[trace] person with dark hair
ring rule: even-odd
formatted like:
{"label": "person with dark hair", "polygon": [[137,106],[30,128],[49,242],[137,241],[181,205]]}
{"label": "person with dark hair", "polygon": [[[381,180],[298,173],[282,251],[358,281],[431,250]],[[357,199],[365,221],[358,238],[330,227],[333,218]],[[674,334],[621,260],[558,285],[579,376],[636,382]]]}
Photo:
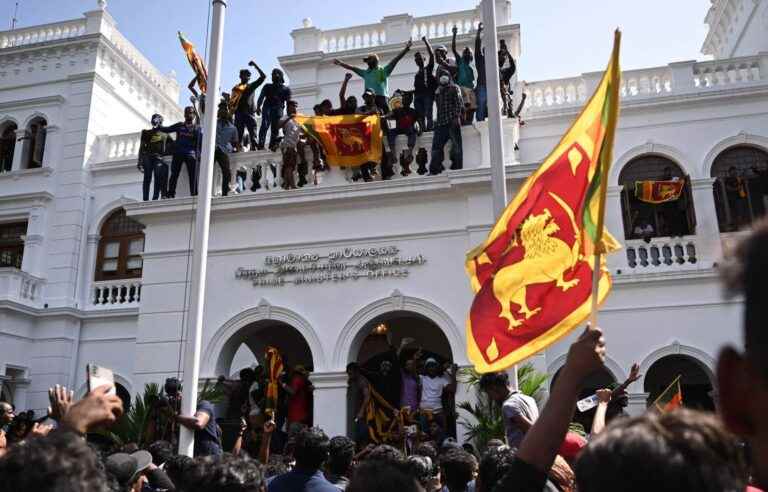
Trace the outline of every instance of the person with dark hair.
{"label": "person with dark hair", "polygon": [[240,141],[237,129],[233,126],[231,121],[230,116],[225,107],[220,107],[218,111],[218,119],[216,127],[216,147],[214,153],[214,159],[221,169],[222,175],[222,196],[227,196],[229,192],[232,176],[230,164],[229,154],[241,148]]}
{"label": "person with dark hair", "polygon": [[193,197],[197,195],[197,165],[202,139],[202,130],[197,120],[197,114],[194,107],[188,105],[184,110],[184,121],[165,127],[161,126],[156,130],[167,133],[175,133],[176,137],[171,166],[171,170],[167,198],[175,198],[176,188],[182,165],[186,165],[189,182],[190,193]]}
{"label": "person with dark hair", "polygon": [[159,114],[152,114],[150,121],[152,128],[148,130],[142,130],[141,134],[137,167],[143,174],[142,193],[144,201],[148,201],[150,185],[154,177],[152,200],[168,197],[168,166],[162,157],[168,154],[173,140],[166,132],[162,131],[163,117]]}
{"label": "person with dark hair", "polygon": [[190,480],[192,474],[191,471],[194,466],[194,459],[184,455],[173,455],[165,464],[163,468],[172,482],[175,486],[177,490],[186,492],[189,489],[187,485]]}
{"label": "person with dark hair", "polygon": [[479,122],[485,120],[488,113],[487,102],[487,90],[485,68],[485,52],[482,46],[481,37],[484,25],[481,21],[477,27],[475,39],[475,66],[477,73],[475,92],[477,109],[476,112],[476,120]]}
{"label": "person with dark hair", "polygon": [[221,442],[221,436],[216,421],[215,411],[212,403],[207,400],[198,400],[196,410],[194,416],[185,416],[178,414],[174,414],[175,421],[194,432],[194,456],[219,456],[223,454]]}
{"label": "person with dark hair", "polygon": [[723,267],[724,280],[730,295],[740,294],[744,296],[743,326],[744,348],[743,352],[732,346],[725,347],[719,355],[717,371],[719,398],[719,411],[723,420],[730,430],[747,440],[751,452],[756,484],[768,489],[768,421],[765,410],[768,406],[768,312],[768,305],[765,301],[765,279],[768,275],[768,220],[763,219],[753,224],[753,231],[739,243],[732,258]]}
{"label": "person with dark hair", "polygon": [[291,98],[291,91],[289,87],[285,85],[285,79],[282,70],[276,68],[271,71],[271,82],[264,85],[259,96],[257,101],[256,114],[262,116],[256,148],[260,150],[264,149],[265,142],[267,131],[271,129],[270,134],[269,148],[274,152],[277,148],[277,139],[279,128],[279,121],[283,116],[283,111],[287,103]]}
{"label": "person with dark hair", "polygon": [[518,448],[526,433],[537,419],[539,414],[537,405],[534,399],[518,391],[510,388],[507,372],[500,372],[483,374],[479,384],[481,391],[485,392],[491,400],[501,404],[507,441],[508,445],[514,448]]}
{"label": "person with dark hair", "polygon": [[424,366],[425,374],[420,376],[420,397],[419,409],[422,432],[428,431],[430,422],[437,423],[441,431],[445,431],[447,422],[447,410],[442,403],[448,394],[455,394],[457,386],[456,374],[458,367],[453,364],[445,374],[440,374],[440,366],[435,358],[430,357],[426,359]]}
{"label": "person with dark hair", "polygon": [[500,88],[503,105],[502,113],[511,118],[515,118],[515,111],[512,94],[511,80],[517,70],[516,63],[509,50],[504,39],[499,39],[498,59],[500,75]]}
{"label": "person with dark hair", "polygon": [[169,441],[159,440],[161,441],[156,441],[150,444],[147,449],[151,455],[153,464],[158,467],[163,467],[164,464],[174,456],[174,451],[173,446]]}
{"label": "person with dark hair", "polygon": [[393,109],[388,117],[396,121],[396,128],[387,130],[387,135],[390,157],[390,163],[394,163],[396,156],[396,139],[398,135],[405,135],[407,139],[407,149],[403,151],[403,157],[409,166],[414,157],[413,150],[415,147],[417,135],[416,124],[419,117],[417,113],[411,106],[413,99],[413,92],[401,92],[401,106]]}
{"label": "person with dark hair", "polygon": [[473,480],[477,467],[477,461],[475,457],[459,447],[449,450],[441,456],[440,463],[441,475],[448,492],[466,492],[469,483]]}
{"label": "person with dark hair", "polygon": [[425,44],[428,55],[428,62],[425,66],[424,59],[421,53],[417,51],[413,57],[418,69],[414,77],[414,107],[417,114],[420,127],[424,131],[432,131],[433,127],[433,118],[434,96],[437,85],[437,81],[434,74],[435,60],[434,54],[427,38],[423,35],[422,40]]}
{"label": "person with dark hair", "polygon": [[354,439],[358,446],[365,446],[368,442],[368,429],[366,419],[366,412],[370,402],[371,396],[371,384],[362,373],[359,364],[355,363],[349,363],[346,368],[346,372],[348,376],[348,384],[351,393],[352,407],[354,410]]}
{"label": "person with dark hair", "polygon": [[474,90],[475,75],[471,65],[473,62],[473,54],[471,48],[465,47],[461,54],[458,53],[456,46],[456,39],[459,27],[455,26],[452,29],[452,43],[451,47],[456,61],[456,69],[455,80],[460,89],[465,109],[463,117],[463,124],[471,124],[477,106],[477,102]]}
{"label": "person with dark hair", "polygon": [[399,464],[403,463],[405,460],[404,454],[398,449],[390,445],[382,444],[374,447],[365,457],[366,461],[382,461]]}
{"label": "person with dark hair", "polygon": [[441,72],[438,78],[439,87],[436,92],[435,101],[437,108],[437,116],[434,132],[429,170],[430,175],[435,175],[443,172],[444,147],[446,143],[451,142],[451,170],[462,169],[463,165],[463,157],[461,129],[462,117],[464,110],[464,103],[459,89],[447,72]]}
{"label": "person with dark hair", "polygon": [[0,492],[61,492],[110,492],[106,475],[96,455],[86,442],[70,432],[57,431],[44,438],[30,440],[25,445],[13,447],[0,461]]}
{"label": "person with dark hair", "polygon": [[387,65],[382,68],[379,64],[380,60],[377,54],[370,54],[363,59],[363,62],[367,64],[368,69],[361,69],[340,61],[339,59],[334,59],[333,63],[353,72],[364,79],[364,89],[373,91],[375,95],[375,103],[381,109],[382,113],[388,113],[389,110],[387,102],[388,92],[387,80],[398,63],[410,49],[412,45],[412,41],[408,40],[405,46]]}
{"label": "person with dark hair", "polygon": [[0,402],[0,457],[2,457],[6,451],[8,446],[7,439],[7,435],[10,425],[15,417],[15,408],[11,403],[5,402]]}
{"label": "person with dark hair", "polygon": [[237,456],[225,455],[220,459],[213,461],[207,465],[206,469],[200,480],[194,482],[185,492],[265,492],[265,480],[262,466],[256,461],[246,456]]}
{"label": "person with dark hair", "polygon": [[349,478],[353,461],[355,454],[355,442],[345,436],[335,436],[330,440],[329,447],[329,460],[326,466],[326,476],[327,480],[341,490],[345,490],[349,483]]}
{"label": "person with dark hair", "polygon": [[576,464],[576,479],[579,492],[597,492],[622,490],[628,492],[655,490],[680,490],[705,492],[726,491],[743,491],[747,485],[746,480],[747,475],[736,440],[723,426],[715,416],[690,410],[681,409],[663,414],[648,412],[641,416],[618,421],[594,439],[582,452]]}
{"label": "person with dark hair", "polygon": [[254,116],[257,108],[254,102],[254,96],[255,90],[266,80],[266,75],[254,61],[250,61],[249,65],[256,69],[259,73],[259,77],[255,82],[249,83],[251,76],[251,71],[244,69],[239,71],[240,83],[233,87],[228,102],[228,109],[230,114],[234,115],[238,141],[243,142],[244,130],[248,130],[251,150],[256,150],[257,141],[256,128],[257,124]]}
{"label": "person with dark hair", "polygon": [[396,464],[391,462],[376,460],[372,461],[366,460],[357,467],[350,483],[345,492],[424,492],[423,488],[409,471],[408,466],[402,463]]}
{"label": "person with dark hair", "polygon": [[293,452],[296,464],[293,470],[272,480],[267,488],[268,492],[338,492],[338,488],[329,482],[323,475],[321,469],[323,465],[329,458],[329,439],[320,428],[304,428],[295,437],[295,442]]}

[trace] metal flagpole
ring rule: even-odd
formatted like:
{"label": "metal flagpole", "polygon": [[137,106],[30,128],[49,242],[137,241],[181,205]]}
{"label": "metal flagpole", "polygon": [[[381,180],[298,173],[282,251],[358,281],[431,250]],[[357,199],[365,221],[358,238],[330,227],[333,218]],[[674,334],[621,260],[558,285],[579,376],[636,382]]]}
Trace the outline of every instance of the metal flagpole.
{"label": "metal flagpole", "polygon": [[[194,415],[196,410],[205,294],[213,172],[214,154],[216,133],[217,105],[216,97],[219,93],[224,23],[227,4],[227,0],[212,0],[213,10],[209,52],[207,97],[206,110],[203,115],[203,139],[199,175],[201,179],[197,201],[193,250],[192,278],[190,283],[191,291],[187,321],[186,358],[184,368],[181,413],[186,416]],[[181,425],[179,444],[179,454],[192,456],[194,449],[194,432]]]}
{"label": "metal flagpole", "polygon": [[[494,220],[498,220],[507,206],[507,191],[505,171],[504,146],[504,136],[502,122],[501,108],[500,75],[498,61],[498,47],[496,19],[495,0],[483,0],[481,5],[484,30],[482,41],[485,48],[485,64],[486,86],[488,113],[487,113],[492,194],[494,216]],[[516,365],[510,373],[515,390],[519,388]]]}

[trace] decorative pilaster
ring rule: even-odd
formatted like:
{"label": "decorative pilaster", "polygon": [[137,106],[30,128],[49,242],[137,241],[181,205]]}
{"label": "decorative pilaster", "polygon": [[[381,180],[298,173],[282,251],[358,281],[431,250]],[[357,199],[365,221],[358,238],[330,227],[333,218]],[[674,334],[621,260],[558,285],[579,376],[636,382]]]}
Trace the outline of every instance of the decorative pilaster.
{"label": "decorative pilaster", "polygon": [[314,373],[310,375],[310,379],[315,388],[313,397],[314,405],[314,425],[323,428],[328,436],[347,435],[348,413],[347,409],[348,399],[347,395],[348,379],[346,372],[327,372],[325,373]]}
{"label": "decorative pilaster", "polygon": [[697,255],[701,260],[708,262],[703,266],[711,266],[712,263],[718,261],[722,254],[722,248],[713,191],[714,178],[704,178],[692,180],[691,185],[697,225],[696,226],[696,237]]}
{"label": "decorative pilaster", "polygon": [[22,158],[25,153],[25,149],[27,140],[25,139],[26,133],[26,129],[17,129],[15,133],[16,133],[16,141],[15,145],[11,171],[16,171],[22,169]]}

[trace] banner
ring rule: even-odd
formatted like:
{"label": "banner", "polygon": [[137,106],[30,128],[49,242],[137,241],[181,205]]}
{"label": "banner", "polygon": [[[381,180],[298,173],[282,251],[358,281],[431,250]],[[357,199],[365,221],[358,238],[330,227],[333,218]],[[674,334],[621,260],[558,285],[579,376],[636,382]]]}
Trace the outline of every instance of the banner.
{"label": "banner", "polygon": [[294,117],[298,124],[302,126],[306,133],[320,143],[324,149],[327,164],[334,166],[357,167],[369,162],[379,163],[382,157],[383,141],[381,118],[377,115],[316,116],[312,117],[298,115]]}
{"label": "banner", "polygon": [[635,195],[638,200],[646,203],[657,204],[679,200],[685,185],[685,180],[676,180],[674,181],[639,181],[635,182]]}
{"label": "banner", "polygon": [[[606,253],[619,248],[619,243],[599,226],[601,205],[604,201],[618,112],[620,76],[619,65],[620,34],[617,30],[611,60],[597,89],[555,149],[527,180],[499,218],[485,242],[467,255],[466,267],[475,295],[467,321],[468,356],[480,373],[503,370],[544,349],[567,334],[585,320],[591,313],[594,254],[596,250]],[[610,291],[611,281],[603,256],[598,283],[598,302],[602,302]]]}

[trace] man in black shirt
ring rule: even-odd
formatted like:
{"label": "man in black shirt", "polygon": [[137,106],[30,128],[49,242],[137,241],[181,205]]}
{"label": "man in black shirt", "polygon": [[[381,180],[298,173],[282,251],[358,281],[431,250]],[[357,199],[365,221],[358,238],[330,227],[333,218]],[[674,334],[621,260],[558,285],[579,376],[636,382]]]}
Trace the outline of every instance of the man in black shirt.
{"label": "man in black shirt", "polygon": [[184,109],[184,120],[168,127],[159,127],[157,130],[168,133],[176,133],[176,144],[174,148],[168,192],[168,198],[174,198],[178,179],[182,165],[186,164],[189,181],[190,193],[193,197],[197,195],[197,175],[196,171],[201,142],[202,133],[200,125],[198,124],[194,107],[189,106]]}
{"label": "man in black shirt", "polygon": [[483,30],[483,22],[478,24],[475,40],[475,54],[476,82],[476,96],[477,102],[476,121],[484,121],[487,115],[488,110],[487,105],[487,93],[485,67],[485,60],[484,49],[481,42],[481,34]]}
{"label": "man in black shirt", "polygon": [[154,176],[153,200],[167,197],[168,167],[161,157],[168,154],[168,144],[174,142],[167,133],[160,130],[163,122],[162,116],[154,113],[151,118],[152,130],[143,130],[141,134],[139,155],[137,168],[144,174],[142,190],[144,202],[149,200],[149,188]]}
{"label": "man in black shirt", "polygon": [[246,69],[240,70],[240,84],[233,87],[229,101],[229,111],[234,115],[238,136],[238,141],[242,143],[245,129],[247,128],[251,144],[251,150],[256,150],[256,121],[254,115],[256,111],[256,106],[254,103],[254,96],[255,90],[266,80],[266,75],[254,61],[250,61],[249,65],[255,68],[259,72],[259,77],[254,83],[249,83],[251,72]]}
{"label": "man in black shirt", "polygon": [[279,69],[273,69],[271,74],[272,82],[265,85],[262,89],[257,102],[256,114],[262,114],[262,119],[257,146],[256,147],[260,150],[264,148],[267,130],[271,130],[269,146],[272,151],[276,150],[277,146],[276,142],[279,128],[279,121],[283,114],[283,110],[287,102],[291,97],[291,93],[290,88],[285,85],[283,72]]}
{"label": "man in black shirt", "polygon": [[431,131],[433,127],[433,115],[434,95],[437,88],[437,83],[434,73],[435,58],[430,44],[426,37],[422,37],[422,40],[425,44],[429,57],[428,62],[425,66],[423,57],[420,52],[416,52],[414,59],[417,66],[418,70],[414,78],[414,107],[419,117],[418,121],[422,131]]}

